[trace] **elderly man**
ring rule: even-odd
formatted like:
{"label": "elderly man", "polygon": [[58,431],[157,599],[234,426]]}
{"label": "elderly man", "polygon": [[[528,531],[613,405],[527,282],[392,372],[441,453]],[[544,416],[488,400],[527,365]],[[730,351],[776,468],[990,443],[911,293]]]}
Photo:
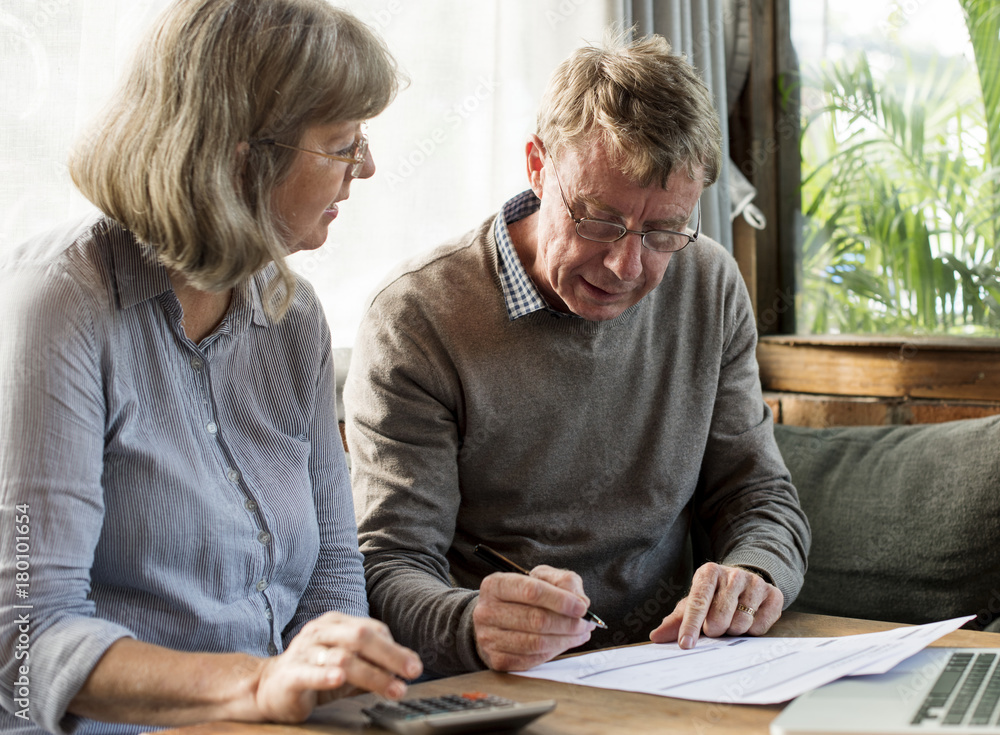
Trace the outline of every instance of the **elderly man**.
{"label": "elderly man", "polygon": [[[655,36],[577,50],[554,73],[524,155],[530,190],[514,198],[478,229],[404,266],[376,292],[360,328],[345,395],[359,532],[372,611],[436,673],[527,669],[576,646],[597,647],[646,640],[694,646],[698,635],[763,634],[801,589],[810,531],[773,438],[772,418],[761,395],[755,356],[756,330],[748,296],[731,255],[699,232],[699,195],[717,178],[722,159],[719,126],[708,92],[690,65]],[[530,576],[495,572],[472,552],[484,543],[531,570]],[[703,530],[707,561],[692,574],[692,527]],[[596,631],[588,607],[608,624]]]}

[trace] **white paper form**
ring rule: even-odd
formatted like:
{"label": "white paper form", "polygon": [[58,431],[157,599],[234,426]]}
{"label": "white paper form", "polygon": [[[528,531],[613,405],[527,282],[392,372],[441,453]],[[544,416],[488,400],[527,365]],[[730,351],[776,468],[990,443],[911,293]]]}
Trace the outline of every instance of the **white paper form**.
{"label": "white paper form", "polygon": [[883,632],[837,637],[809,638],[782,638],[774,637],[700,638],[695,648],[683,651],[677,644],[653,644],[600,651],[550,662],[517,675],[594,687],[639,692],[700,701],[746,704],[772,704],[786,701],[843,676],[883,673],[944,635],[959,628],[974,615],[920,626],[908,626]]}

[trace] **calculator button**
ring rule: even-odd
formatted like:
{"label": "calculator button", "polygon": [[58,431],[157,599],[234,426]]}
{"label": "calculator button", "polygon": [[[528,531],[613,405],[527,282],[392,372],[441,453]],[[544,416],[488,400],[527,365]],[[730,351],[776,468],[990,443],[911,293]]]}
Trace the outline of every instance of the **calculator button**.
{"label": "calculator button", "polygon": [[397,703],[379,702],[363,710],[376,725],[380,725],[403,735],[454,735],[489,730],[518,728],[555,708],[556,704],[554,700],[521,703],[479,692],[404,700]]}

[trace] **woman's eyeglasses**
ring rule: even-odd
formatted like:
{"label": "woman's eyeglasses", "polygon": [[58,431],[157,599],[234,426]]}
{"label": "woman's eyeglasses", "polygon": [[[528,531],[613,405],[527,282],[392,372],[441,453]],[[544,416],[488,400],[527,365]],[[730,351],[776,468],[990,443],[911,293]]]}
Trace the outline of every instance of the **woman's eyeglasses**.
{"label": "woman's eyeglasses", "polygon": [[361,174],[365,164],[369,141],[367,133],[367,126],[362,125],[360,133],[353,146],[350,156],[327,153],[303,148],[279,142],[272,138],[254,140],[252,143],[266,145],[272,145],[323,157],[331,160],[353,164],[350,170],[351,178],[358,178]]}

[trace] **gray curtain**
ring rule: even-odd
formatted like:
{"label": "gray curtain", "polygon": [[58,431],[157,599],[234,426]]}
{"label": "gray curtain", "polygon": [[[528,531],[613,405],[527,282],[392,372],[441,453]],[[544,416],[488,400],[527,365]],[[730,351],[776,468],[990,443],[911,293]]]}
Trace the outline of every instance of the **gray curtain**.
{"label": "gray curtain", "polygon": [[727,83],[726,75],[725,32],[726,9],[733,3],[724,0],[619,0],[621,4],[621,16],[626,27],[635,26],[637,35],[656,33],[665,37],[676,53],[685,55],[702,76],[714,98],[721,123],[724,165],[718,182],[704,192],[701,199],[703,232],[732,251],[731,207],[729,189],[730,182]]}

